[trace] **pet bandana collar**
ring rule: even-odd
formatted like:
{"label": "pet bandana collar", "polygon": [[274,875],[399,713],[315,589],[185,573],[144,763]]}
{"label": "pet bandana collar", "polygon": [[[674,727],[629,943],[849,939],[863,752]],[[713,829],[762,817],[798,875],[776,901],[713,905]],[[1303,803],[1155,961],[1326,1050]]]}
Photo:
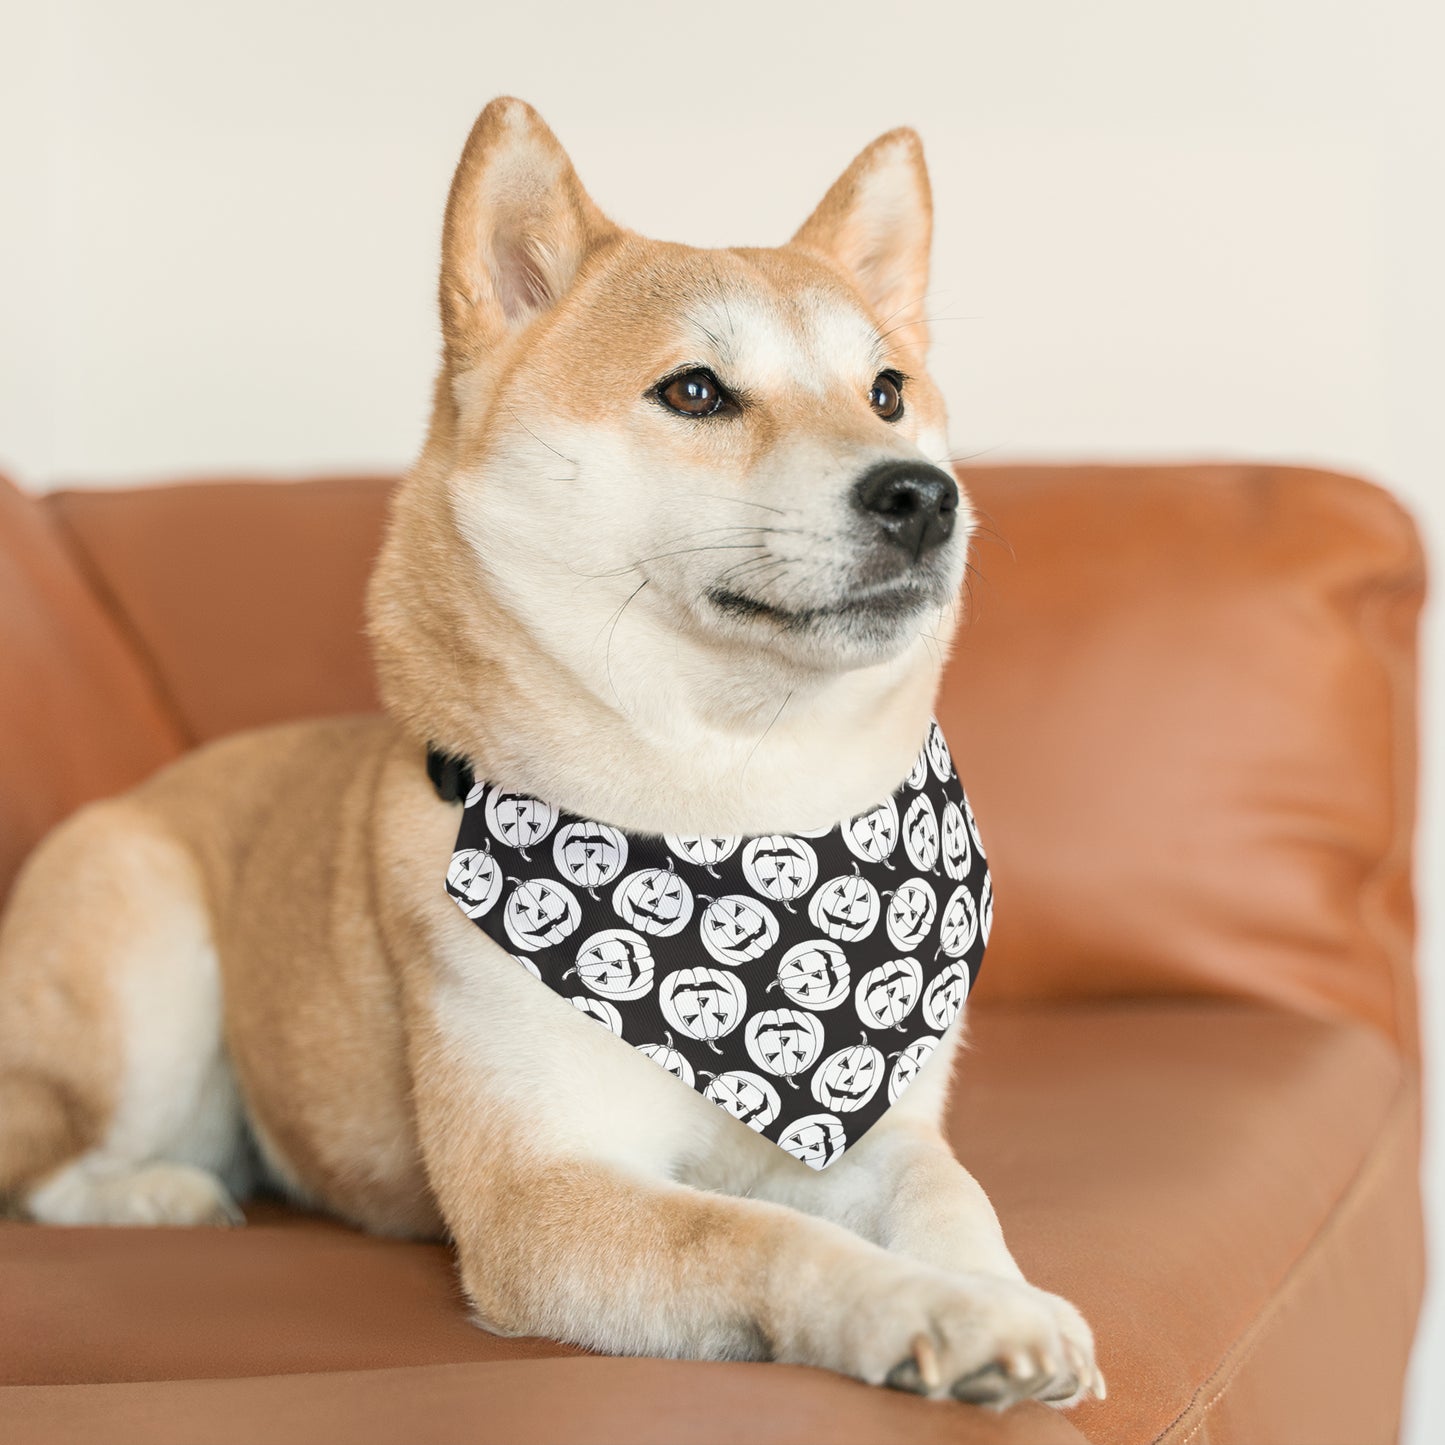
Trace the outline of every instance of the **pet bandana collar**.
{"label": "pet bandana collar", "polygon": [[533,796],[473,780],[465,762],[431,751],[427,768],[440,795],[465,807],[445,886],[462,911],[535,978],[736,1119],[817,1170],[829,1166],[901,1096],[958,1015],[977,974],[992,922],[992,884],[972,814],[938,724],[931,721],[922,751],[903,784],[880,804],[831,828],[809,833],[744,837],[635,834],[558,810]]}

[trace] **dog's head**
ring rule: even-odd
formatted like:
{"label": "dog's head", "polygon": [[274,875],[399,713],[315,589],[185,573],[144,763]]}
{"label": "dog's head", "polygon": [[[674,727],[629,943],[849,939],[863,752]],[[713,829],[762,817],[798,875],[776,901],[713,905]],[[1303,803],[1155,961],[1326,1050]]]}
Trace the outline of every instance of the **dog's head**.
{"label": "dog's head", "polygon": [[[931,226],[930,190],[915,133],[894,130],[863,150],[788,244],[778,248],[706,250],[646,240],[609,222],[587,196],[558,140],[525,103],[499,99],[478,118],[455,175],[446,216],[441,291],[444,360],[428,446],[416,473],[448,517],[424,524],[434,565],[444,541],[461,543],[469,581],[447,588],[448,626],[465,625],[467,585],[479,590],[470,618],[520,619],[534,642],[597,690],[617,684],[618,671],[657,669],[659,638],[678,662],[728,688],[743,671],[812,681],[894,661],[914,648],[938,658],[964,568],[971,514],[946,464],[944,404],[927,373],[924,307]],[[412,567],[410,599],[398,577],[373,592],[373,626],[384,666],[397,619],[438,591]]]}

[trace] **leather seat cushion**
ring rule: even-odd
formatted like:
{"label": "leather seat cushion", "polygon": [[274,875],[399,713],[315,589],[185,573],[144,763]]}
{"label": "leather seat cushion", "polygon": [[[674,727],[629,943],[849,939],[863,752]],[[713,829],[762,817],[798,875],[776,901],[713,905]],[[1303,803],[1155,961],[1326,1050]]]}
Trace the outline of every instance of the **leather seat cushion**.
{"label": "leather seat cushion", "polygon": [[1101,1441],[1346,1440],[1388,1441],[1420,1289],[1420,1220],[1412,1182],[1416,1129],[1411,1078],[1376,1031],[1244,1005],[1157,1002],[998,1007],[975,1015],[950,1122],[958,1152],[992,1195],[1022,1265],[1036,1282],[1073,1298],[1093,1322],[1112,1396],[1062,1417],[1032,1406],[1002,1415],[866,1389],[820,1372],[771,1366],[601,1360],[545,1341],[496,1339],[468,1325],[445,1247],[377,1239],[265,1204],[242,1231],[46,1229],[0,1224],[0,1410],[10,1442],[135,1437],[157,1441],[513,1441]]}

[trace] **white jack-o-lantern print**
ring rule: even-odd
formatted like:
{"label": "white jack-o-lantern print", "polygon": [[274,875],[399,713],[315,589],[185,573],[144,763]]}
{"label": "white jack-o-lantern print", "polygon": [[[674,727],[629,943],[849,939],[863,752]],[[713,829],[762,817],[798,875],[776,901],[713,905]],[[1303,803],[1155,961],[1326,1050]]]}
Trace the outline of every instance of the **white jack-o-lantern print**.
{"label": "white jack-o-lantern print", "polygon": [[944,871],[950,879],[957,881],[962,880],[970,870],[972,859],[971,843],[963,814],[956,802],[950,801],[944,805],[940,828],[940,845]]}
{"label": "white jack-o-lantern print", "polygon": [[811,1080],[811,1093],[818,1103],[838,1113],[853,1112],[868,1103],[882,1084],[886,1070],[886,1063],[882,1052],[870,1044],[864,1036],[860,1042],[829,1055],[819,1066]]}
{"label": "white jack-o-lantern print", "polygon": [[932,885],[922,877],[914,877],[906,880],[889,893],[885,924],[889,938],[900,951],[910,951],[918,947],[930,930],[936,914],[937,902]]}
{"label": "white jack-o-lantern print", "polygon": [[938,1038],[923,1036],[909,1044],[904,1050],[889,1056],[893,1061],[888,1084],[888,1095],[890,1104],[895,1103],[907,1087],[917,1076],[922,1067],[937,1047]]}
{"label": "white jack-o-lantern print", "polygon": [[502,889],[503,877],[501,868],[488,849],[461,849],[453,855],[447,871],[446,886],[448,891],[457,901],[465,915],[475,920],[484,915],[495,905]]}
{"label": "white jack-o-lantern print", "polygon": [[906,1019],[918,1003],[923,987],[923,970],[917,959],[910,956],[886,962],[865,973],[859,981],[854,996],[855,1008],[861,1021],[870,1028],[880,1029],[889,1028],[902,1029]]}
{"label": "white jack-o-lantern print", "polygon": [[822,1024],[814,1014],[794,1009],[763,1010],[749,1018],[744,1035],[745,1047],[754,1064],[768,1074],[780,1077],[796,1088],[795,1076],[806,1071],[818,1060],[824,1041]]}
{"label": "white jack-o-lantern print", "polygon": [[963,809],[974,846],[981,858],[986,856],[977,824],[971,805],[965,795],[963,802]]}
{"label": "white jack-o-lantern print", "polygon": [[535,961],[522,954],[508,954],[507,956],[512,959],[535,979],[541,980],[541,971]]}
{"label": "white jack-o-lantern print", "polygon": [[570,1002],[581,1012],[601,1024],[611,1032],[619,1037],[623,1037],[623,1020],[617,1008],[606,1000],[582,995],[570,996]]}
{"label": "white jack-o-lantern print", "polygon": [[663,839],[672,853],[697,866],[703,867],[714,877],[719,877],[715,865],[731,856],[742,842],[741,837],[733,835],[665,835]]}
{"label": "white jack-o-lantern print", "polygon": [[967,997],[970,980],[966,966],[959,961],[948,965],[931,980],[923,998],[922,1016],[928,1026],[940,1033],[946,1031],[958,1016]]}
{"label": "white jack-o-lantern print", "polygon": [[742,869],[748,884],[760,894],[782,905],[787,911],[792,912],[792,903],[806,894],[816,882],[818,873],[817,855],[811,845],[799,837],[788,835],[765,835],[750,840],[743,850]]}
{"label": "white jack-o-lantern print", "polygon": [[576,886],[585,889],[593,899],[598,897],[596,889],[610,885],[620,876],[627,860],[628,846],[625,835],[617,829],[600,823],[585,820],[568,824],[559,830],[553,843],[553,857],[559,873]]}
{"label": "white jack-o-lantern print", "polygon": [[979,924],[983,942],[986,947],[990,938],[994,907],[992,881],[992,874],[985,877],[979,905]]}
{"label": "white jack-o-lantern print", "polygon": [[841,824],[841,835],[850,852],[864,861],[892,867],[890,860],[899,838],[899,816],[896,802],[891,795],[881,803]]}
{"label": "white jack-o-lantern print", "polygon": [[817,939],[795,945],[786,952],[780,961],[776,979],[768,985],[768,991],[778,987],[793,1003],[818,1011],[835,1008],[848,998],[850,984],[850,970],[845,953],[837,943],[826,939]]}
{"label": "white jack-o-lantern print", "polygon": [[629,875],[618,884],[612,899],[613,908],[623,921],[641,933],[663,937],[675,935],[685,928],[693,913],[694,901],[692,893],[686,882],[673,870],[670,859],[667,867],[642,869]]}
{"label": "white jack-o-lantern print", "polygon": [[972,894],[967,886],[961,886],[953,892],[944,908],[940,924],[939,952],[951,957],[960,957],[971,947],[975,940],[978,928],[977,908]]}
{"label": "white jack-o-lantern print", "polygon": [[705,1097],[754,1130],[760,1132],[777,1118],[781,1109],[781,1100],[776,1088],[766,1079],[748,1070],[731,1070],[717,1075],[703,1075],[710,1080],[704,1090]]}
{"label": "white jack-o-lantern print", "polygon": [[666,1044],[650,1043],[638,1046],[638,1051],[690,1087],[694,1085],[695,1079],[694,1072],[690,1063],[674,1046],[671,1033],[665,1031]]}
{"label": "white jack-o-lantern print", "polygon": [[547,879],[508,879],[514,886],[503,910],[504,927],[513,944],[526,951],[537,951],[563,941],[575,931],[580,921],[580,907],[575,897],[562,885]]}
{"label": "white jack-o-lantern print", "polygon": [[789,1126],[778,1139],[779,1145],[801,1162],[816,1170],[822,1170],[839,1157],[846,1147],[846,1135],[841,1121],[828,1112],[802,1117]]}
{"label": "white jack-o-lantern print", "polygon": [[468,792],[464,801],[464,809],[471,809],[481,804],[489,785],[484,782],[474,782]]}
{"label": "white jack-o-lantern print", "polygon": [[881,900],[874,883],[858,874],[856,863],[853,872],[835,877],[818,888],[809,902],[808,917],[815,927],[829,938],[843,942],[856,942],[868,936],[876,926],[881,912]]}
{"label": "white jack-o-lantern print", "polygon": [[920,750],[919,754],[905,780],[905,785],[915,790],[922,788],[927,780],[929,772],[927,752],[926,748]]}
{"label": "white jack-o-lantern print", "polygon": [[931,872],[937,863],[939,848],[939,832],[937,819],[932,802],[926,795],[920,793],[905,812],[902,823],[902,834],[905,851],[913,866],[924,872]]}
{"label": "white jack-o-lantern print", "polygon": [[510,847],[517,849],[527,861],[531,861],[528,849],[544,840],[556,825],[559,815],[555,807],[530,795],[497,786],[488,793],[484,814],[487,826],[495,838]]}
{"label": "white jack-o-lantern print", "polygon": [[715,1041],[731,1032],[741,1021],[746,1010],[747,997],[745,987],[734,973],[702,967],[680,969],[666,977],[660,989],[659,1002],[663,1014],[669,1024],[687,1037],[704,1042],[715,1054],[720,1052]]}
{"label": "white jack-o-lantern print", "polygon": [[779,935],[778,921],[765,904],[748,895],[727,895],[709,900],[700,917],[699,930],[704,947],[716,961],[729,965],[738,965],[759,958],[777,943]]}
{"label": "white jack-o-lantern print", "polygon": [[653,987],[654,959],[650,945],[638,933],[622,928],[601,930],[589,936],[579,948],[574,965],[563,974],[564,979],[576,975],[591,992],[609,999],[628,1001],[645,997]]}
{"label": "white jack-o-lantern print", "polygon": [[953,773],[952,763],[947,746],[940,727],[936,721],[931,721],[926,736],[924,749],[933,772],[941,782],[947,782]]}

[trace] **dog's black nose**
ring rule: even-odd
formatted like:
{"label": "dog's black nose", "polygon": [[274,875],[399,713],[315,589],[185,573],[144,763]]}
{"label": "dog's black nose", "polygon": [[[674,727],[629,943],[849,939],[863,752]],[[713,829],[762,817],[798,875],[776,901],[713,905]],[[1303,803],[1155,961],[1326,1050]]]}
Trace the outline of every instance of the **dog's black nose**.
{"label": "dog's black nose", "polygon": [[942,469],[921,462],[898,460],[880,463],[868,469],[855,485],[855,504],[878,523],[885,536],[916,560],[952,536],[960,497],[955,479]]}

